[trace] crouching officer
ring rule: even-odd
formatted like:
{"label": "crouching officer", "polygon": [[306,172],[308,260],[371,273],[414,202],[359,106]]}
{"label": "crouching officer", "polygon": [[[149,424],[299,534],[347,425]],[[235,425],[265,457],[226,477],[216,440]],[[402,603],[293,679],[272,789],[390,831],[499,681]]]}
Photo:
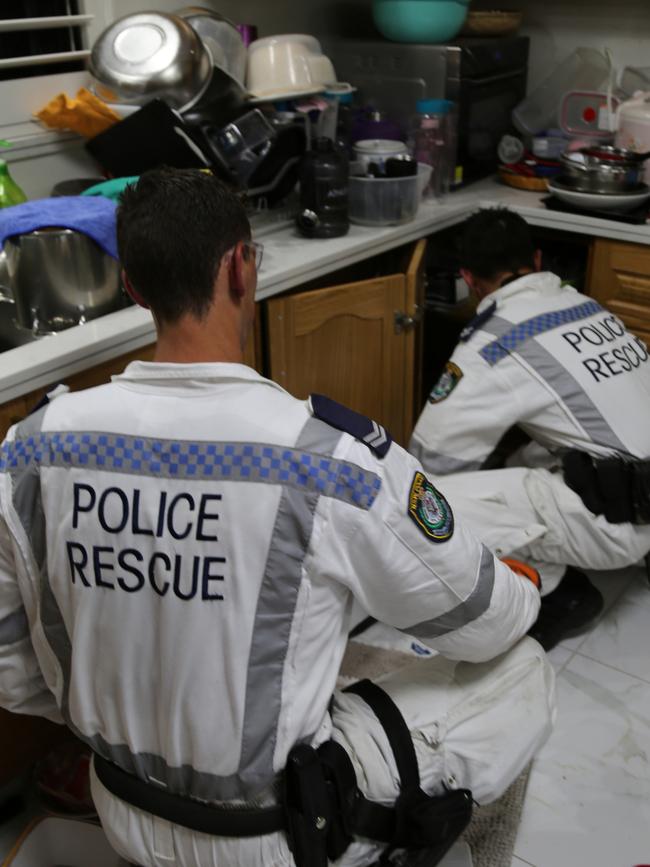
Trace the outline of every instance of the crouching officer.
{"label": "crouching officer", "polygon": [[[410,455],[393,443],[385,429],[321,396],[299,401],[241,362],[251,328],[261,246],[252,242],[244,207],[219,181],[201,172],[160,170],[145,174],[123,196],[118,216],[118,239],[126,286],[138,302],[151,308],[159,337],[153,363],[133,362],[107,386],[61,395],[11,429],[0,454],[0,704],[13,711],[46,715],[64,722],[95,751],[92,791],[103,826],[116,851],[139,865],[274,867],[325,863],[368,864],[395,847],[429,848],[436,860],[467,822],[472,798],[480,804],[500,796],[547,738],[554,715],[553,674],[538,643],[523,637],[540,609],[538,588],[492,556]],[[442,655],[345,693],[335,689],[354,597],[373,616],[425,641]]]}
{"label": "crouching officer", "polygon": [[[463,507],[471,526],[495,552],[538,562],[545,592],[540,617],[532,632],[547,650],[568,634],[585,628],[602,610],[602,596],[580,569],[617,569],[636,563],[650,551],[650,365],[647,347],[617,317],[549,272],[540,272],[541,256],[534,248],[528,226],[521,217],[504,209],[481,210],[467,221],[462,238],[461,273],[479,300],[477,316],[461,335],[460,341],[419,418],[409,448],[429,473],[444,477],[445,492]],[[473,472],[490,463],[501,438],[516,425],[533,442],[504,468]]]}

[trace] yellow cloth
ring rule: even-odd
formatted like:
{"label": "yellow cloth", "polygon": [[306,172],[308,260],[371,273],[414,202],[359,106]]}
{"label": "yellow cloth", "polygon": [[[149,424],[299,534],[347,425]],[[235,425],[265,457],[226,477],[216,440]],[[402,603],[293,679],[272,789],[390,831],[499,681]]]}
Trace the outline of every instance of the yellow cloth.
{"label": "yellow cloth", "polygon": [[81,88],[75,98],[70,98],[64,92],[58,95],[34,115],[50,128],[71,130],[78,133],[87,138],[92,138],[121,120],[120,116],[107,105],[85,88]]}

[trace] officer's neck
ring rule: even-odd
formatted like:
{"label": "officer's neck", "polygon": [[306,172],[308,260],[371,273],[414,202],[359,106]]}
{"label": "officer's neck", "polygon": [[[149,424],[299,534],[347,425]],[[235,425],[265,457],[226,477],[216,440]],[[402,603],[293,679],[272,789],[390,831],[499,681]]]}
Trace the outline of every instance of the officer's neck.
{"label": "officer's neck", "polygon": [[512,282],[528,274],[533,273],[533,269],[529,268],[523,268],[516,271],[506,271],[501,273],[491,280],[478,279],[473,288],[479,300],[481,300]]}
{"label": "officer's neck", "polygon": [[187,364],[192,363],[243,363],[243,350],[248,332],[241,307],[226,301],[222,303],[214,303],[202,319],[188,314],[171,324],[157,323],[158,339],[154,358],[154,362]]}

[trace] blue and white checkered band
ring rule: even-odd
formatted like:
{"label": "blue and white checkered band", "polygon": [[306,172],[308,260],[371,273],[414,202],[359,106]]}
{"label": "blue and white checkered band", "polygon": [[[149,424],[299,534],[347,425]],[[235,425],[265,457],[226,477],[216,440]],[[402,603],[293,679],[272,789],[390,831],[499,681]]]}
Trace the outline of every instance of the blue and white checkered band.
{"label": "blue and white checkered band", "polygon": [[44,466],[85,469],[170,479],[251,482],[284,485],[334,498],[366,510],[371,507],[381,487],[381,480],[377,475],[352,463],[297,449],[258,443],[199,442],[152,439],[104,433],[68,432],[46,432],[4,443],[0,449],[0,471],[11,472],[22,471],[33,462]]}
{"label": "blue and white checkered band", "polygon": [[575,322],[601,312],[603,308],[596,301],[589,301],[576,306],[562,310],[550,312],[536,316],[515,325],[501,336],[481,349],[479,353],[489,365],[493,366],[527,341],[548,331],[569,323]]}

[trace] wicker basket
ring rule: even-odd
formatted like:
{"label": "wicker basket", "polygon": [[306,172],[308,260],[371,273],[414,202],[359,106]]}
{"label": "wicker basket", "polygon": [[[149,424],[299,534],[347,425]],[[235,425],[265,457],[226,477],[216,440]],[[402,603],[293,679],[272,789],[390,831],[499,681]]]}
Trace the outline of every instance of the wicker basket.
{"label": "wicker basket", "polygon": [[494,10],[484,11],[478,10],[474,11],[470,10],[463,26],[462,35],[471,36],[502,36],[516,33],[522,23],[523,13],[519,11],[498,11]]}
{"label": "wicker basket", "polygon": [[547,191],[547,178],[531,177],[517,174],[506,167],[500,166],[498,172],[500,180],[507,185],[522,190],[542,192]]}

